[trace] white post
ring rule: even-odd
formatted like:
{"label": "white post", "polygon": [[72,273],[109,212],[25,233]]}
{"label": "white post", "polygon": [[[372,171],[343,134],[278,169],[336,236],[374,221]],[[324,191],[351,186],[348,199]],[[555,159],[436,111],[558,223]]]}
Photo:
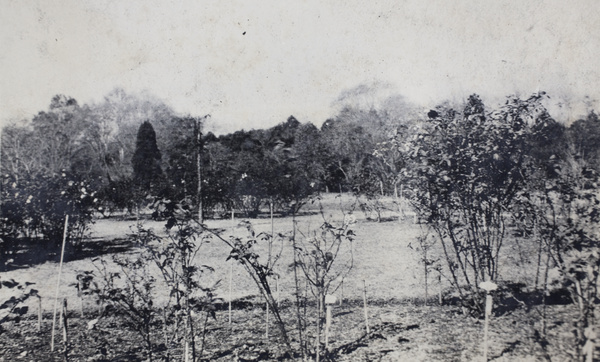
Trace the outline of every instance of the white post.
{"label": "white post", "polygon": [[186,338],[184,346],[184,354],[185,354],[184,358],[185,362],[189,362],[190,361],[189,356],[189,343],[187,335]]}
{"label": "white post", "polygon": [[333,305],[337,302],[337,298],[333,295],[326,295],[325,297],[326,311],[326,319],[325,340],[325,346],[326,354],[328,351],[328,345],[331,323],[332,325],[332,309]]}
{"label": "white post", "polygon": [[332,305],[328,304],[326,306],[326,321],[325,340],[325,349],[327,354],[328,349],[328,345],[330,329],[331,325],[332,313]]}
{"label": "white post", "polygon": [[63,235],[63,239],[59,266],[59,270],[55,295],[54,309],[53,314],[53,319],[51,335],[51,351],[54,352],[54,342],[55,330],[56,318],[58,299],[60,285],[62,269],[64,257],[64,253],[67,235],[68,223],[68,214],[65,218],[65,223]]}
{"label": "white post", "polygon": [[492,296],[486,293],[485,319],[484,330],[484,361],[488,362],[488,334],[489,316],[491,315],[492,307]]}
{"label": "white post", "polygon": [[488,358],[488,333],[489,317],[491,316],[493,304],[493,299],[491,295],[490,296],[490,291],[496,290],[497,286],[494,282],[490,281],[487,281],[480,283],[479,288],[486,290],[485,314],[484,329],[483,356],[485,361],[487,362]]}

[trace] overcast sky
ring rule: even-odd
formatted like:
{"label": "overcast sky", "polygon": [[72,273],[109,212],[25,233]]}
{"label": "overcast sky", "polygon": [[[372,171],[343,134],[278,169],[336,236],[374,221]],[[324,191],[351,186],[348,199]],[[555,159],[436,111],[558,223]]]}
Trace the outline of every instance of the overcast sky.
{"label": "overcast sky", "polygon": [[423,106],[434,106],[445,99],[459,100],[478,92],[485,100],[496,101],[514,92],[526,96],[538,90],[545,90],[555,99],[580,103],[585,95],[600,100],[600,2],[595,0],[565,1],[426,1],[351,1],[258,1],[58,0],[52,1],[0,0],[0,122],[29,117],[48,106],[53,95],[60,93],[73,97],[81,103],[98,102],[116,86],[131,92],[147,91],[162,99],[180,113],[201,116],[210,112],[214,130],[221,131],[269,126],[283,121],[292,114],[301,121],[319,124],[336,112],[333,103],[342,91],[366,82],[378,81],[391,84],[396,92]]}

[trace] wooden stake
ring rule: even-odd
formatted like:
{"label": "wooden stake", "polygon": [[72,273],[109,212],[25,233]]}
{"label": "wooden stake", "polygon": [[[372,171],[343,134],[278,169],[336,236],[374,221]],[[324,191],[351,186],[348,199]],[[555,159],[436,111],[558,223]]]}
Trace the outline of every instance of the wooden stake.
{"label": "wooden stake", "polygon": [[269,337],[269,306],[268,301],[264,301],[266,302],[266,330],[265,337],[268,343]]}
{"label": "wooden stake", "polygon": [[405,215],[403,205],[404,205],[403,188],[403,184],[401,184],[400,192],[399,207],[400,214],[403,219]]}
{"label": "wooden stake", "polygon": [[63,299],[62,312],[61,311],[62,319],[62,327],[63,335],[64,351],[63,349],[65,361],[68,361],[69,346],[68,335],[68,326],[67,305],[67,299],[65,298]]}
{"label": "wooden stake", "polygon": [[232,260],[231,259],[230,269],[229,288],[229,298],[228,313],[229,320],[228,318],[229,327],[231,330],[232,322],[232,289],[233,269],[233,265],[234,261]]}
{"label": "wooden stake", "polygon": [[438,293],[438,299],[440,307],[443,304],[442,293],[441,273],[441,270],[438,270],[438,286],[439,284]]}
{"label": "wooden stake", "polygon": [[61,315],[62,324],[63,338],[63,342],[64,342],[66,346],[68,342],[68,327],[67,306],[67,299],[65,298],[63,299]]}
{"label": "wooden stake", "polygon": [[341,288],[339,304],[341,306],[343,302],[344,296],[344,282],[342,279],[340,287]]}
{"label": "wooden stake", "polygon": [[68,225],[68,214],[65,218],[65,223],[63,235],[63,239],[59,267],[59,271],[57,281],[53,314],[53,318],[51,334],[51,352],[55,351],[54,350],[54,340],[55,332],[56,318],[58,299],[61,277],[63,263],[64,257],[64,253],[67,235]]}
{"label": "wooden stake", "polygon": [[202,145],[201,136],[201,127],[200,120],[196,117],[195,121],[197,141],[197,160],[196,158],[197,164],[197,188],[198,208],[197,213],[198,211],[198,221],[201,225],[204,220],[203,210],[202,189],[202,162],[201,158],[202,154],[201,145]]}
{"label": "wooden stake", "polygon": [[329,334],[331,325],[332,315],[332,305],[328,304],[326,306],[326,320],[325,339],[325,350],[328,351],[328,346]]}
{"label": "wooden stake", "polygon": [[333,295],[326,295],[325,297],[326,311],[326,317],[325,340],[325,347],[326,355],[328,352],[328,346],[330,329],[332,322],[332,311],[333,305],[337,303],[337,298]]}
{"label": "wooden stake", "polygon": [[271,268],[272,250],[272,246],[274,239],[274,208],[273,201],[271,198],[270,205],[270,212],[271,232],[271,236],[268,241],[268,258],[267,267]]}
{"label": "wooden stake", "polygon": [[321,304],[322,302],[321,293],[319,290],[317,304],[318,306],[317,311],[316,332],[316,337],[315,335],[316,341],[316,362],[320,362],[320,342],[321,324],[321,319],[322,313],[321,315],[322,308]]}
{"label": "wooden stake", "polygon": [[167,312],[166,308],[163,308],[163,332],[164,344],[165,346],[169,346],[168,340],[167,329],[168,322],[167,317]]}
{"label": "wooden stake", "polygon": [[363,292],[364,312],[365,321],[366,327],[366,331],[368,335],[370,332],[368,315],[367,304],[366,284],[366,282],[367,281],[363,280],[363,288],[364,286]]}
{"label": "wooden stake", "polygon": [[280,277],[278,274],[276,277],[276,303],[279,307],[280,303],[280,294],[279,281]]}
{"label": "wooden stake", "polygon": [[78,288],[79,286],[78,292],[80,300],[80,309],[81,317],[83,320],[84,316],[84,309],[83,290],[83,286],[81,282],[81,280],[79,280],[78,283]]}
{"label": "wooden stake", "polygon": [[189,362],[189,342],[186,335],[186,337],[184,349],[185,356],[184,358],[185,362]]}
{"label": "wooden stake", "polygon": [[486,293],[485,319],[484,326],[484,361],[488,362],[488,334],[489,316],[491,315],[492,307],[492,301],[493,303],[492,296],[488,293]]}
{"label": "wooden stake", "polygon": [[63,324],[63,311],[62,306],[61,306],[58,313],[59,313],[59,319],[58,323],[59,329]]}
{"label": "wooden stake", "polygon": [[423,260],[424,268],[424,280],[425,294],[425,298],[424,305],[427,306],[428,304],[428,297],[429,299],[428,290],[428,275],[429,267],[428,269],[427,247],[423,247],[424,256]]}
{"label": "wooden stake", "polygon": [[38,301],[38,320],[37,331],[40,332],[41,332],[42,316],[42,303],[41,296],[37,295]]}

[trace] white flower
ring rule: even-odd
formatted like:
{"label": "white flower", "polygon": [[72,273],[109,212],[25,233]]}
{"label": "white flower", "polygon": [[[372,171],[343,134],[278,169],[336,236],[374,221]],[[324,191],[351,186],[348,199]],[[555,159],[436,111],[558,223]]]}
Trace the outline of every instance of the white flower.
{"label": "white flower", "polygon": [[486,290],[486,292],[489,292],[497,289],[498,287],[496,284],[491,281],[484,281],[486,282],[481,282],[479,285],[480,288]]}
{"label": "white flower", "polygon": [[347,214],[349,215],[345,215],[344,220],[344,224],[347,225],[351,225],[356,223],[356,217],[352,214]]}
{"label": "white flower", "polygon": [[31,201],[33,198],[33,196],[31,195],[27,198],[26,203],[31,203]]}

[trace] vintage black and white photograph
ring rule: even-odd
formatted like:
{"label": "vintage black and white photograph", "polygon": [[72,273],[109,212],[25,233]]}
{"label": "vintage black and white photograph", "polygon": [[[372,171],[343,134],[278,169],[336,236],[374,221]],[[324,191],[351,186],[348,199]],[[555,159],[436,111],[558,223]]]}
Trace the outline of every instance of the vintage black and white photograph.
{"label": "vintage black and white photograph", "polygon": [[593,0],[468,0],[226,1],[196,0],[0,0],[0,361],[304,361],[600,361],[600,3]]}

